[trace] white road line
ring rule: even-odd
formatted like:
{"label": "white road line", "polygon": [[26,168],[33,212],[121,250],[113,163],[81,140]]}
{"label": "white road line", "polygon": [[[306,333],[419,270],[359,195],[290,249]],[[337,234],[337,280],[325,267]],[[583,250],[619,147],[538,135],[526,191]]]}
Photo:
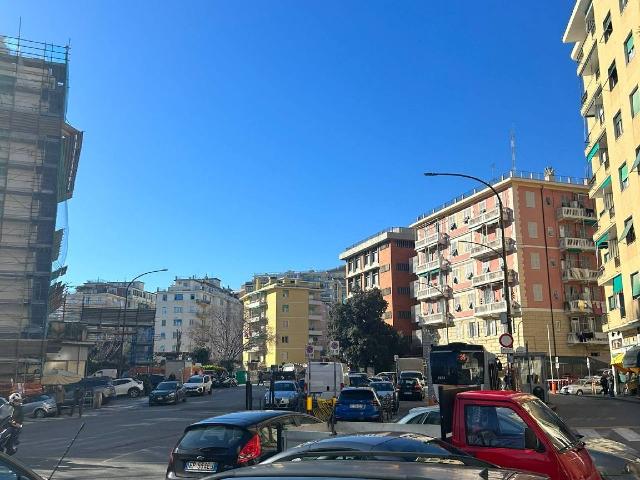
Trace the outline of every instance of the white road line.
{"label": "white road line", "polygon": [[632,430],[628,428],[624,428],[620,427],[622,428],[613,428],[613,431],[628,441],[636,442],[640,441],[640,434],[639,434]]}
{"label": "white road line", "polygon": [[577,428],[578,433],[588,438],[600,438],[602,435],[599,434],[596,430],[587,428]]}

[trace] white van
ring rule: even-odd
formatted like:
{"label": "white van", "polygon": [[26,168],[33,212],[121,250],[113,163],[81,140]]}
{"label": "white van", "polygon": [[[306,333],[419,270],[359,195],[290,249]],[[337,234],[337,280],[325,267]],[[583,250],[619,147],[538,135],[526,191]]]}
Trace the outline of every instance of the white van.
{"label": "white van", "polygon": [[334,396],[338,396],[340,392],[345,386],[349,386],[349,369],[347,365],[337,362],[309,362],[306,369],[305,376],[305,385],[308,394],[318,394],[322,398],[330,398]]}

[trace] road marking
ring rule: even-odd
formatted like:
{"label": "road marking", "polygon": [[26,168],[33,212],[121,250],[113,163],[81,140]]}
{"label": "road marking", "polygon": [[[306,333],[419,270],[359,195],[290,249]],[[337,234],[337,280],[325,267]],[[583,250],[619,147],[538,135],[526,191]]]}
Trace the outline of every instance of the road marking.
{"label": "road marking", "polygon": [[639,434],[632,430],[628,428],[614,428],[613,431],[628,441],[636,442],[640,441],[640,434]]}
{"label": "road marking", "polygon": [[577,428],[578,433],[588,438],[600,438],[601,436],[596,430],[588,428]]}

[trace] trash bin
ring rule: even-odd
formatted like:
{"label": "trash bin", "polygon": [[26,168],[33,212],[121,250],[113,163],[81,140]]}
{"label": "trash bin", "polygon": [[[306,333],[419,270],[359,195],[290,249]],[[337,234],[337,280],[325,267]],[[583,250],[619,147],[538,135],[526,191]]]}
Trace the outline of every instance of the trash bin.
{"label": "trash bin", "polygon": [[236,379],[239,385],[241,385],[246,384],[247,378],[247,373],[248,372],[239,370],[240,371],[236,371]]}

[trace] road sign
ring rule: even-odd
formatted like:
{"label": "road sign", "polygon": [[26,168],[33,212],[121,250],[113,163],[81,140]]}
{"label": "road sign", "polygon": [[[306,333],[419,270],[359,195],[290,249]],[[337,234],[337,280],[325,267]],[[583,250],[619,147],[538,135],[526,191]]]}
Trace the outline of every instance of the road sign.
{"label": "road sign", "polygon": [[329,343],[329,349],[331,354],[334,355],[338,355],[340,346],[339,347],[339,342],[334,340],[331,340]]}
{"label": "road sign", "polygon": [[512,349],[513,345],[513,339],[512,335],[508,333],[503,333],[499,338],[499,342],[501,346],[508,349]]}
{"label": "road sign", "polygon": [[503,347],[501,347],[501,353],[504,354],[513,354],[514,352],[513,348]]}
{"label": "road sign", "polygon": [[305,348],[306,355],[310,358],[313,357],[314,350],[314,346],[312,345],[307,345]]}

